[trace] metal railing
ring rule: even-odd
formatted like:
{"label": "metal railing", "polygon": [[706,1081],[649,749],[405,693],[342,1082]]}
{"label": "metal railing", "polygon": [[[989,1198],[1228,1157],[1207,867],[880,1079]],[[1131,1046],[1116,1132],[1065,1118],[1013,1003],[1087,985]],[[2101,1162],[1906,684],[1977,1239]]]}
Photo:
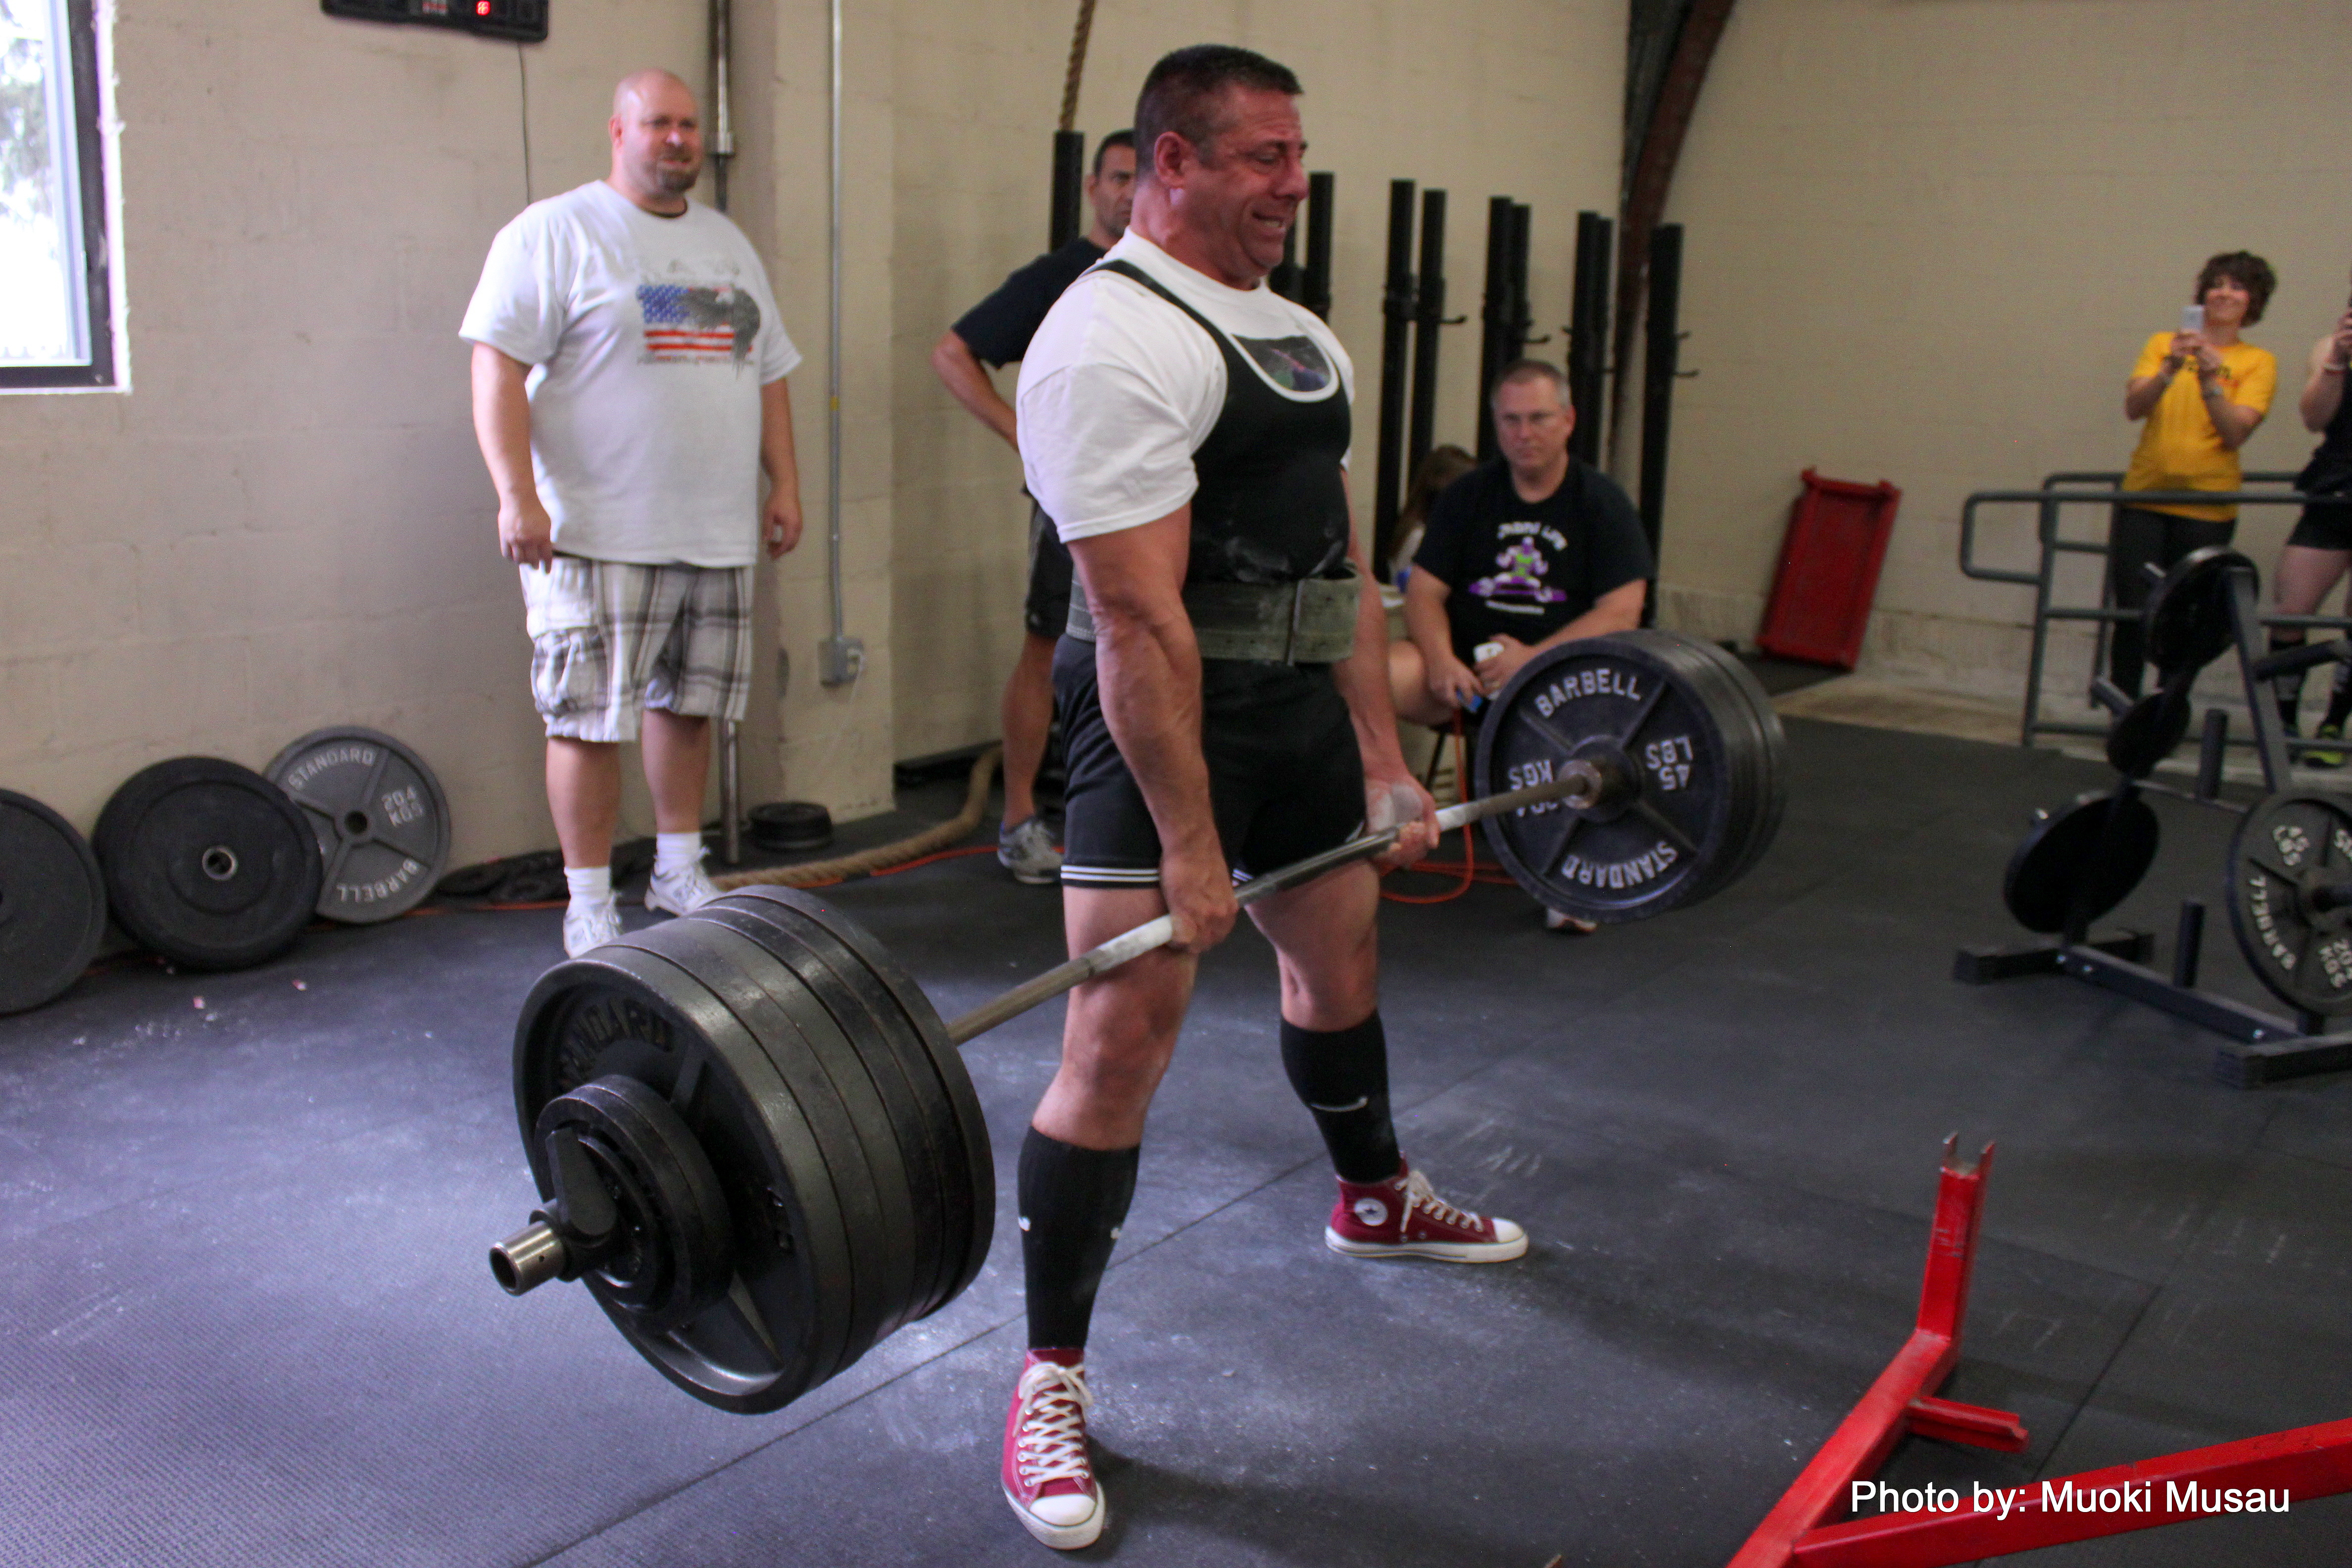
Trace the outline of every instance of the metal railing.
{"label": "metal railing", "polygon": [[[1959,565],[1964,574],[1977,580],[2032,587],[2035,595],[2020,744],[2031,746],[2038,735],[2105,736],[2109,724],[2042,718],[2042,710],[2051,622],[2091,622],[2097,626],[2092,666],[2095,675],[2105,663],[2107,626],[2135,617],[2141,612],[2113,605],[2110,573],[2100,570],[2100,602],[2095,605],[2053,602],[2060,560],[2070,553],[2105,558],[2110,551],[2105,539],[2069,538],[2061,530],[2062,508],[2080,506],[2221,504],[2265,506],[2303,505],[2308,498],[2292,488],[2223,491],[2123,490],[2120,471],[2060,471],[2048,474],[2036,489],[1991,489],[1974,492],[1965,499],[1960,516]],[[1978,512],[1981,506],[2030,505],[2037,509],[2038,566],[2030,572],[1981,565],[1975,557]],[[2270,614],[2259,617],[2263,627],[2352,629],[2352,616]],[[2242,485],[2293,487],[2295,473],[2265,470],[2243,475]],[[2289,736],[2290,752],[2336,748],[2340,743]],[[2252,745],[2252,740],[2231,738],[2231,745]]]}

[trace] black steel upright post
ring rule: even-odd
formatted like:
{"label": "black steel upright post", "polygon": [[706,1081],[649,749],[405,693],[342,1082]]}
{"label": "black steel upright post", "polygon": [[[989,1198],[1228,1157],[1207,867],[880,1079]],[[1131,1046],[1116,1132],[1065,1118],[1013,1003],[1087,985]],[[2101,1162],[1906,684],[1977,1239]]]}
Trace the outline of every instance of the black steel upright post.
{"label": "black steel upright post", "polygon": [[1412,271],[1415,185],[1410,179],[1391,181],[1386,270],[1382,300],[1383,324],[1379,431],[1373,520],[1373,562],[1384,563],[1393,548],[1396,521],[1400,507],[1410,332],[1415,312],[1414,280]]}
{"label": "black steel upright post", "polygon": [[1305,272],[1299,301],[1320,319],[1328,320],[1332,303],[1332,278],[1336,175],[1329,172],[1318,172],[1309,175]]}
{"label": "black steel upright post", "polygon": [[1507,279],[1509,313],[1502,364],[1525,357],[1533,338],[1530,275],[1532,208],[1528,204],[1514,204]]}
{"label": "black steel upright post", "polygon": [[1409,482],[1419,474],[1433,447],[1441,329],[1444,323],[1445,283],[1444,267],[1446,193],[1440,189],[1422,193],[1419,274],[1412,351],[1411,414],[1405,472]]}
{"label": "black steel upright post", "polygon": [[[1650,247],[1643,397],[1643,416],[1638,506],[1655,569],[1660,557],[1663,509],[1670,441],[1673,390],[1678,366],[1679,342],[1678,315],[1684,232],[1679,224],[1661,224],[1653,230]],[[1654,614],[1654,593],[1644,612]]]}
{"label": "black steel upright post", "polygon": [[1269,289],[1280,297],[1295,301],[1300,300],[1303,290],[1303,270],[1297,260],[1297,226],[1295,220],[1290,229],[1286,233],[1283,258],[1268,274],[1267,282]]}
{"label": "black steel upright post", "polygon": [[1516,226],[1515,203],[1508,195],[1490,197],[1487,230],[1485,289],[1481,310],[1482,339],[1476,388],[1476,457],[1481,463],[1494,459],[1497,451],[1488,396],[1494,378],[1504,361],[1502,347],[1510,312],[1508,279],[1512,231]]}
{"label": "black steel upright post", "polygon": [[1577,423],[1570,443],[1572,455],[1589,464],[1599,464],[1602,434],[1613,245],[1613,221],[1597,212],[1579,213],[1568,373]]}
{"label": "black steel upright post", "polygon": [[1082,218],[1085,140],[1083,132],[1055,132],[1049,225],[1049,248],[1057,249],[1084,232]]}

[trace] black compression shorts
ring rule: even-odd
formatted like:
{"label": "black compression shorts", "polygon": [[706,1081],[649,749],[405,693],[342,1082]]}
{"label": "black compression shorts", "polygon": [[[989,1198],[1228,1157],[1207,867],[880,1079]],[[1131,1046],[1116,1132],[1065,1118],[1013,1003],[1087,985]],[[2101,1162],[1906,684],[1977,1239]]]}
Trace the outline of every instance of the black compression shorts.
{"label": "black compression shorts", "polygon": [[[1239,876],[1270,870],[1335,847],[1353,835],[1365,816],[1364,774],[1352,723],[1328,667],[1209,659],[1203,663],[1203,751],[1209,772],[1213,807],[1224,855]],[[1054,674],[1067,765],[1061,879],[1066,885],[1108,888],[1158,886],[1161,847],[1144,796],[1116,747],[1099,704],[1092,644],[1065,637],[1057,648]]]}
{"label": "black compression shorts", "polygon": [[2291,545],[2327,551],[2352,552],[2352,496],[2328,503],[2315,501],[2303,507],[2299,519],[2287,542]]}

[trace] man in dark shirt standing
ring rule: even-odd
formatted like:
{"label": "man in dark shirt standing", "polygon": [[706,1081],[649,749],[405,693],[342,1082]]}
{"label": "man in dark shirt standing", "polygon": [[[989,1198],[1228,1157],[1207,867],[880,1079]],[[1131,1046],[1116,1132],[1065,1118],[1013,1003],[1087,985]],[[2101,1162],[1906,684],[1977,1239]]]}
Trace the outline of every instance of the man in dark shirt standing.
{"label": "man in dark shirt standing", "polygon": [[[1390,647],[1390,681],[1396,710],[1407,721],[1442,727],[1494,694],[1537,652],[1561,643],[1638,626],[1652,562],[1638,512],[1619,485],[1568,453],[1575,416],[1561,371],[1546,362],[1523,360],[1505,368],[1491,395],[1501,460],[1485,464],[1454,482],[1436,500],[1405,586],[1406,639]],[[1556,915],[1547,920],[1554,929],[1591,927]]]}
{"label": "man in dark shirt standing", "polygon": [[[1018,451],[1016,412],[997,393],[988,371],[1023,359],[1041,321],[1066,287],[1097,262],[1127,231],[1132,203],[1137,164],[1132,132],[1119,130],[1103,137],[1084,189],[1094,217],[1087,232],[1013,272],[1000,288],[960,319],[933,349],[933,370],[962,405]],[[1052,665],[1055,645],[1066,624],[1073,563],[1051,521],[1032,502],[1024,647],[1002,695],[1004,813],[1000,827],[999,859],[1020,882],[1055,882],[1061,861],[1051,830],[1036,814],[1033,791],[1046,743],[1053,713]]]}

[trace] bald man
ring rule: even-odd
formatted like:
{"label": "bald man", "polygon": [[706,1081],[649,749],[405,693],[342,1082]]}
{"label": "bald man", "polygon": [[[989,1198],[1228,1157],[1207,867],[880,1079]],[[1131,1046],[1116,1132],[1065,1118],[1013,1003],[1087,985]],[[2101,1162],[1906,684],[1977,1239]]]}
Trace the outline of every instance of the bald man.
{"label": "bald man", "polygon": [[573,956],[620,934],[609,863],[620,810],[620,745],[638,740],[657,826],[656,865],[645,900],[650,909],[682,914],[717,894],[701,867],[701,814],[710,756],[709,720],[742,717],[751,680],[753,570],[761,548],[777,557],[796,544],[803,526],[785,377],[801,357],[784,331],[759,256],[723,214],[688,200],[704,157],[695,96],[679,78],[646,69],[618,83],[610,121],[611,168],[605,178],[530,205],[497,236],[460,331],[472,344],[473,417],[497,496],[499,550],[520,568],[532,650],[532,696],[547,728],[546,788],[571,889],[562,938]]}

